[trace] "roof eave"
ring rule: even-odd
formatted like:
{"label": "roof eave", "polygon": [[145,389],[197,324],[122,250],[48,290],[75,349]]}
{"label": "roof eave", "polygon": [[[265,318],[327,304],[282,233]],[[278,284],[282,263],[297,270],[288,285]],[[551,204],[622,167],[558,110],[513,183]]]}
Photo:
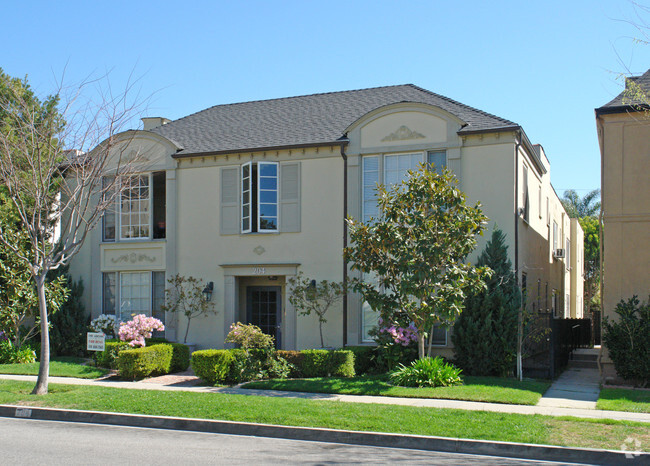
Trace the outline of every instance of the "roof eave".
{"label": "roof eave", "polygon": [[517,131],[521,129],[521,126],[517,125],[508,125],[510,126],[499,127],[480,129],[471,129],[467,130],[463,128],[456,133],[460,136],[467,135],[482,134],[500,132],[504,132]]}
{"label": "roof eave", "polygon": [[597,116],[606,114],[629,113],[631,112],[636,113],[646,112],[646,111],[650,110],[650,105],[646,104],[625,104],[627,105],[607,106],[594,109]]}
{"label": "roof eave", "polygon": [[189,153],[177,153],[172,155],[172,158],[179,159],[195,157],[214,156],[220,155],[270,151],[299,149],[304,148],[324,147],[333,146],[343,146],[349,144],[349,139],[345,138],[338,139],[340,140],[325,142],[283,145],[260,147],[255,147],[235,149],[228,149],[216,151],[193,152]]}

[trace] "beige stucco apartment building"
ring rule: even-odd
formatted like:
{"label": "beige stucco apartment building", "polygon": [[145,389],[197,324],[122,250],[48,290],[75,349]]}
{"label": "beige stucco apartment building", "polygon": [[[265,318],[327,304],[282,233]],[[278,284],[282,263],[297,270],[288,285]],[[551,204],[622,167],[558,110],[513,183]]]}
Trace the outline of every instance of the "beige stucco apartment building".
{"label": "beige stucco apartment building", "polygon": [[[603,315],[613,319],[617,317],[613,310],[621,299],[626,300],[636,295],[644,302],[650,293],[650,123],[647,100],[638,100],[623,92],[610,102],[596,110],[597,129],[601,155],[602,212],[603,228],[603,262],[602,299]],[[641,76],[629,78],[627,85],[632,87],[636,86],[647,95],[650,90],[650,70]],[[612,363],[605,353],[602,362],[603,376],[608,377],[616,375]]]}
{"label": "beige stucco apartment building", "polygon": [[[297,315],[288,299],[287,281],[300,272],[313,279],[342,281],[349,273],[341,256],[346,240],[344,221],[346,215],[367,220],[378,212],[373,190],[378,183],[397,183],[411,169],[424,162],[452,169],[472,203],[480,200],[490,221],[489,231],[497,224],[507,235],[510,257],[527,292],[527,305],[534,310],[552,310],[557,317],[582,316],[582,229],[568,218],[550,182],[550,165],[541,146],[531,144],[521,126],[410,84],[216,106],[172,122],[162,118],[146,118],[142,130],[122,133],[121,154],[133,153],[147,160],[147,169],[122,195],[113,212],[107,213],[72,265],[72,274],[84,278],[86,303],[94,317],[103,312],[127,318],[134,313],[150,313],[166,319],[167,337],[175,340],[185,329],[184,317],[160,314],[166,279],[178,273],[214,283],[213,298],[218,314],[192,322],[189,341],[201,348],[224,346],[224,338],[233,321],[253,322],[275,336],[281,349],[319,347],[317,318]],[[376,314],[352,293],[327,315],[325,345],[334,346],[371,343],[368,332],[376,323]],[[434,338],[442,353],[449,352],[451,341],[442,329]],[[478,255],[490,234],[485,235],[472,259]]]}

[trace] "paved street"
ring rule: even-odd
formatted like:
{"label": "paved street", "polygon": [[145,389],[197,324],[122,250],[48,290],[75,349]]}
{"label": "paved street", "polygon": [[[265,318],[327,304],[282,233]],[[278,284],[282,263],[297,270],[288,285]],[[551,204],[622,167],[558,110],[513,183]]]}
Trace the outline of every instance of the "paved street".
{"label": "paved street", "polygon": [[396,449],[344,445],[327,443],[163,430],[20,419],[0,418],[0,456],[4,465],[39,464],[57,465],[118,464],[292,464],[386,464],[390,463],[450,465],[454,464],[507,465],[524,464],[529,465],[560,464],[479,456]]}

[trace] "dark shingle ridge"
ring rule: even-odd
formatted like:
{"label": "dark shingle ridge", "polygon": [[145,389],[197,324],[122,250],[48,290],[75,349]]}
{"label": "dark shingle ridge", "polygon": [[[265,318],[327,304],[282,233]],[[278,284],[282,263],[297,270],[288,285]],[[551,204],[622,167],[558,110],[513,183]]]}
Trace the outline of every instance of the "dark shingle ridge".
{"label": "dark shingle ridge", "polygon": [[[639,107],[646,108],[650,102],[636,99],[631,99],[627,96],[626,89],[616,97],[606,104],[595,110],[599,113],[605,113],[614,111],[625,111],[639,109]],[[642,74],[643,75],[626,77],[626,88],[628,87],[628,83],[633,83],[641,89],[648,96],[650,96],[650,70],[649,70]]]}
{"label": "dark shingle ridge", "polygon": [[340,140],[350,125],[371,111],[388,105],[400,103],[423,103],[438,107],[454,115],[465,123],[460,132],[499,130],[519,126],[514,123],[411,84],[322,93],[263,100],[216,105],[151,130],[165,137],[178,141],[184,147],[183,154],[252,150],[259,148],[324,144]]}

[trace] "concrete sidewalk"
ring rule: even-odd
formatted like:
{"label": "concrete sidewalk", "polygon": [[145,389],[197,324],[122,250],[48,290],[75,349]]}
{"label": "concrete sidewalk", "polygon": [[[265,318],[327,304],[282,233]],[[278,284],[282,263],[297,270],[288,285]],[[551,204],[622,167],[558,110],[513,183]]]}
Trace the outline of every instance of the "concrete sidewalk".
{"label": "concrete sidewalk", "polygon": [[[583,418],[606,419],[642,422],[650,423],[650,414],[599,410],[574,407],[534,406],[491,403],[451,400],[388,397],[294,392],[267,390],[249,390],[238,387],[213,387],[196,385],[198,379],[192,378],[185,374],[180,376],[174,375],[134,382],[106,379],[93,380],[58,377],[49,377],[50,383],[74,385],[84,385],[146,390],[185,391],[201,393],[215,393],[254,396],[260,396],[350,402],[373,404],[382,404],[481,411],[522,414],[532,415],[537,414],[551,416],[570,416]],[[36,376],[0,375],[0,380],[18,380],[36,382]],[[160,379],[160,383],[156,383],[156,379]]]}
{"label": "concrete sidewalk", "polygon": [[596,409],[596,405],[600,392],[600,377],[598,369],[574,367],[568,367],[553,383],[537,404],[538,407],[563,408]]}

